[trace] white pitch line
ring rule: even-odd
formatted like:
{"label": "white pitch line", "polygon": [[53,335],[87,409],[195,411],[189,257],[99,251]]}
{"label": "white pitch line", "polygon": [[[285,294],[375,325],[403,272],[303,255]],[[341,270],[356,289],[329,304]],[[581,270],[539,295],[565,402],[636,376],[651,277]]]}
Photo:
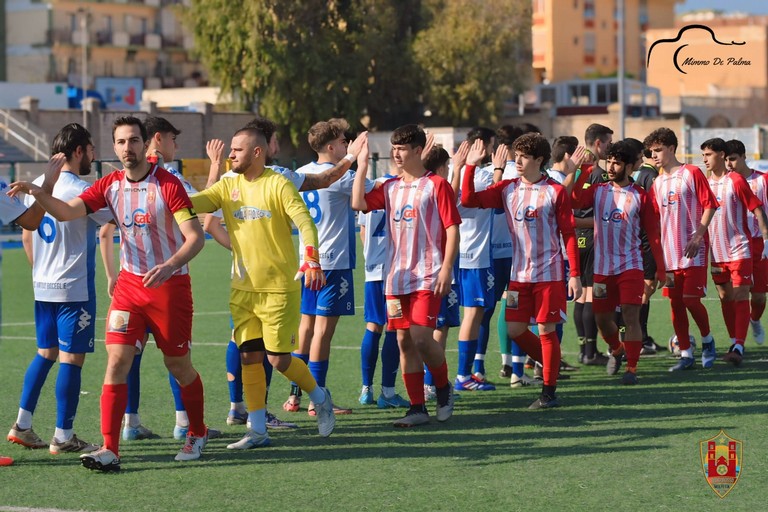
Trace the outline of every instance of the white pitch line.
{"label": "white pitch line", "polygon": [[76,511],[72,511],[63,509],[45,508],[23,507],[18,507],[0,506],[0,512],[86,512],[82,510]]}

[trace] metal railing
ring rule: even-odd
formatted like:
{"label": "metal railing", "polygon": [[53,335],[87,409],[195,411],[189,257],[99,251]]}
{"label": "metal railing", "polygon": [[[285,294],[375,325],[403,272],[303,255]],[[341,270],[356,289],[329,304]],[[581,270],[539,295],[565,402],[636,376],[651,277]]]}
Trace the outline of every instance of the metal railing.
{"label": "metal railing", "polygon": [[28,122],[18,120],[9,110],[0,109],[0,135],[5,140],[12,144],[14,140],[18,144],[29,150],[32,154],[35,160],[48,160],[50,156],[50,147],[45,137],[33,129]]}

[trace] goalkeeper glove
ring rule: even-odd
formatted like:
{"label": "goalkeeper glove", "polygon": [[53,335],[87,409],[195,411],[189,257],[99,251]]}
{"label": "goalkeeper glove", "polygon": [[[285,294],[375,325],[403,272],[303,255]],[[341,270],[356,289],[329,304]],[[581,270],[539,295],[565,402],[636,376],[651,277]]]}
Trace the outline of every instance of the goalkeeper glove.
{"label": "goalkeeper glove", "polygon": [[326,282],[324,274],[319,263],[319,254],[316,248],[311,246],[305,246],[304,261],[294,279],[298,280],[304,277],[304,282],[305,288],[316,291],[322,288]]}

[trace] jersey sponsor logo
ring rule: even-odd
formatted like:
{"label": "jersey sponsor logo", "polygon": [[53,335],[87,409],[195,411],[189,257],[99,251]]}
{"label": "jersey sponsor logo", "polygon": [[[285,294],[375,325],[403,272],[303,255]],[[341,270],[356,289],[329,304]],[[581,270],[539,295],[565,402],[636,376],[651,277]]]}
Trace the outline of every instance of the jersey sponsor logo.
{"label": "jersey sponsor logo", "polygon": [[127,228],[133,227],[142,228],[151,222],[151,216],[144,209],[138,208],[131,213],[129,217],[127,215],[122,225]]}
{"label": "jersey sponsor logo", "polygon": [[81,313],[78,320],[78,326],[79,328],[77,332],[78,333],[82,331],[86,328],[90,326],[91,322],[92,316],[85,308],[81,308]]}
{"label": "jersey sponsor logo", "polygon": [[109,313],[107,332],[123,333],[127,333],[130,317],[130,312],[118,310],[113,310]]}
{"label": "jersey sponsor logo", "polygon": [[232,190],[231,195],[231,200],[234,201],[238,201],[240,197],[240,193],[239,189],[236,188]]}
{"label": "jersey sponsor logo", "polygon": [[394,213],[393,219],[396,223],[401,221],[410,222],[416,218],[416,212],[412,205],[405,205]]}
{"label": "jersey sponsor logo", "polygon": [[662,200],[662,206],[664,207],[674,205],[679,201],[679,197],[676,191],[672,190],[670,190],[667,195],[666,200]]}
{"label": "jersey sponsor logo", "polygon": [[[345,296],[348,292],[350,290],[349,281],[344,278],[342,278],[339,287],[339,298],[341,298]],[[348,305],[349,307],[349,302]]]}
{"label": "jersey sponsor logo", "polygon": [[486,290],[489,291],[495,288],[495,277],[492,271],[487,271],[487,275]]}
{"label": "jersey sponsor logo", "polygon": [[603,222],[609,222],[620,223],[623,221],[627,220],[628,217],[627,213],[620,209],[616,208],[609,212],[604,213],[601,217]]}
{"label": "jersey sponsor logo", "polygon": [[518,209],[513,219],[520,222],[534,222],[539,218],[537,209],[533,206],[529,206],[527,207]]}
{"label": "jersey sponsor logo", "polygon": [[271,212],[254,207],[250,207],[244,206],[239,209],[233,213],[234,218],[241,220],[248,221],[257,220],[263,218],[272,218]]}

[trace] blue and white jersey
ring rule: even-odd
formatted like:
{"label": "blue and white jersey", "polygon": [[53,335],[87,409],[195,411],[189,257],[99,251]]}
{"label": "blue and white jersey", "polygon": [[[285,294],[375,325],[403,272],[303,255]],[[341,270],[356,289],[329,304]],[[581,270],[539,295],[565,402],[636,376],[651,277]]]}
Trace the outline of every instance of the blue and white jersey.
{"label": "blue and white jersey", "polygon": [[[364,227],[363,253],[365,262],[365,281],[384,281],[384,265],[386,257],[387,239],[387,224],[385,210],[374,210],[366,213],[360,212],[358,216],[358,225]],[[375,180],[378,182],[383,182],[394,177],[393,175],[387,174]]]}
{"label": "blue and white jersey", "polygon": [[[354,180],[354,172],[348,171],[338,180],[325,189],[302,192],[302,197],[317,228],[319,244],[320,265],[323,270],[339,270],[356,268],[355,216],[350,204],[352,188]],[[298,169],[296,174],[318,174],[335,166],[331,162],[319,163],[313,162]],[[374,182],[366,179],[366,192],[372,190]],[[305,246],[300,236],[300,247]],[[303,261],[303,251],[301,251]]]}
{"label": "blue and white jersey", "polygon": [[[12,198],[6,195],[8,188],[8,184],[0,179],[0,226],[9,224],[17,219],[26,212],[27,208],[21,200],[17,197]],[[2,255],[2,248],[0,244],[0,260]]]}
{"label": "blue and white jersey", "polygon": [[[459,227],[460,232],[459,269],[476,269],[492,267],[491,254],[492,228],[494,209],[468,208],[462,206],[459,199],[461,194],[459,190],[457,201],[457,205],[462,221]],[[475,190],[479,192],[488,188],[493,184],[493,170],[492,165],[476,169],[474,181]],[[461,168],[462,178],[466,168]]]}
{"label": "blue and white jersey", "polygon": [[[494,209],[492,235],[492,255],[493,259],[511,258],[513,253],[512,248],[512,238],[503,209]],[[510,160],[506,162],[502,176],[502,180],[513,179],[520,176],[516,169],[515,162]]]}
{"label": "blue and white jersey", "polygon": [[[97,227],[113,220],[112,214],[108,207],[86,216],[62,223],[46,213],[33,237],[33,264],[32,275],[35,300],[55,303],[84,302],[95,298],[95,254]],[[71,172],[62,172],[53,189],[53,196],[65,202],[77,197],[91,185]],[[25,199],[26,206],[31,206],[35,201],[33,196],[28,195]],[[43,184],[44,176],[40,176],[33,182],[38,185]]]}
{"label": "blue and white jersey", "polygon": [[184,176],[173,167],[170,165],[162,165],[163,167],[180,181],[188,195],[191,195],[198,192]]}

